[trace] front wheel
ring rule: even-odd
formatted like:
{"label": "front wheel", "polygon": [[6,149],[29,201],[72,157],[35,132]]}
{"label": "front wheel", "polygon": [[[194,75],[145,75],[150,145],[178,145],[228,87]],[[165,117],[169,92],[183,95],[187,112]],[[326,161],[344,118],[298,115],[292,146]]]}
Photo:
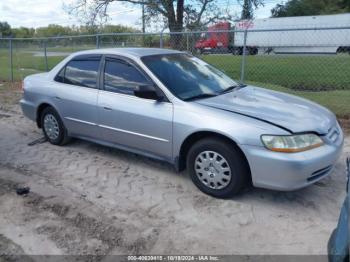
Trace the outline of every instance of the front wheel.
{"label": "front wheel", "polygon": [[189,151],[187,158],[187,168],[193,182],[202,192],[220,198],[227,198],[238,194],[245,185],[248,180],[250,173],[246,160],[238,148],[228,143],[224,140],[216,138],[206,138],[208,139],[203,139],[194,144]]}

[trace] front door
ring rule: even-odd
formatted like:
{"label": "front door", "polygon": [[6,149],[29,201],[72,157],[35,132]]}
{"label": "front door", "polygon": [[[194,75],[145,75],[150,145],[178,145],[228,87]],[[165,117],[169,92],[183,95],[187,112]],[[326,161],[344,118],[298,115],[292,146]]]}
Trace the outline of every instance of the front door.
{"label": "front door", "polygon": [[168,102],[160,102],[155,100],[139,98],[134,95],[134,91],[137,86],[146,84],[153,85],[152,81],[136,66],[132,62],[119,58],[106,57],[105,59],[101,82],[103,87],[99,92],[98,99],[98,114],[100,134],[102,139],[108,142],[113,143],[166,159],[171,159],[172,155],[172,130],[173,108],[172,103]]}

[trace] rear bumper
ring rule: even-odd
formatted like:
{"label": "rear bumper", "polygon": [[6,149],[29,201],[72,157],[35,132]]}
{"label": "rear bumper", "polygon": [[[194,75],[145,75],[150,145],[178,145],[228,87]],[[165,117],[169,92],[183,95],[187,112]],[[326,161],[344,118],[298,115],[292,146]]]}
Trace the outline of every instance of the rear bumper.
{"label": "rear bumper", "polygon": [[25,116],[33,121],[36,121],[36,109],[35,105],[21,98],[20,103],[22,111]]}
{"label": "rear bumper", "polygon": [[247,159],[250,166],[252,177],[253,186],[264,188],[285,191],[290,191],[302,188],[314,183],[327,176],[331,173],[334,165],[341,153],[344,139],[342,132],[336,143],[332,144],[325,144],[318,148],[303,152],[290,154],[274,152],[269,150],[264,147],[242,145],[241,147]]}

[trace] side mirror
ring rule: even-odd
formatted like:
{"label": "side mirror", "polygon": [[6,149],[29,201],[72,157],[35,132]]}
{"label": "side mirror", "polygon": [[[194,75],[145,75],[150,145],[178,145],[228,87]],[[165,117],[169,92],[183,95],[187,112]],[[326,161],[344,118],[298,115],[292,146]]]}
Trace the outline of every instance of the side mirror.
{"label": "side mirror", "polygon": [[156,100],[158,101],[162,99],[157,93],[153,85],[150,85],[147,84],[143,85],[137,86],[135,90],[134,91],[134,95],[138,97],[146,99]]}

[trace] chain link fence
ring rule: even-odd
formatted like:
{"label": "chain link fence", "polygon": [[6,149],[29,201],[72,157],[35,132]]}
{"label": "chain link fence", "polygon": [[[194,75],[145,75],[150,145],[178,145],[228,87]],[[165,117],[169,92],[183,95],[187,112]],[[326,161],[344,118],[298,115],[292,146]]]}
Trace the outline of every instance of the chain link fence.
{"label": "chain link fence", "polygon": [[254,30],[250,29],[240,30],[167,33],[125,33],[43,38],[0,39],[0,81],[20,81],[26,76],[34,73],[48,71],[64,58],[75,51],[99,48],[132,47],[170,48],[185,51],[197,56],[221,70],[232,78],[241,82],[299,95],[323,104],[341,116],[350,117],[350,27],[323,27],[321,28],[302,28]]}

